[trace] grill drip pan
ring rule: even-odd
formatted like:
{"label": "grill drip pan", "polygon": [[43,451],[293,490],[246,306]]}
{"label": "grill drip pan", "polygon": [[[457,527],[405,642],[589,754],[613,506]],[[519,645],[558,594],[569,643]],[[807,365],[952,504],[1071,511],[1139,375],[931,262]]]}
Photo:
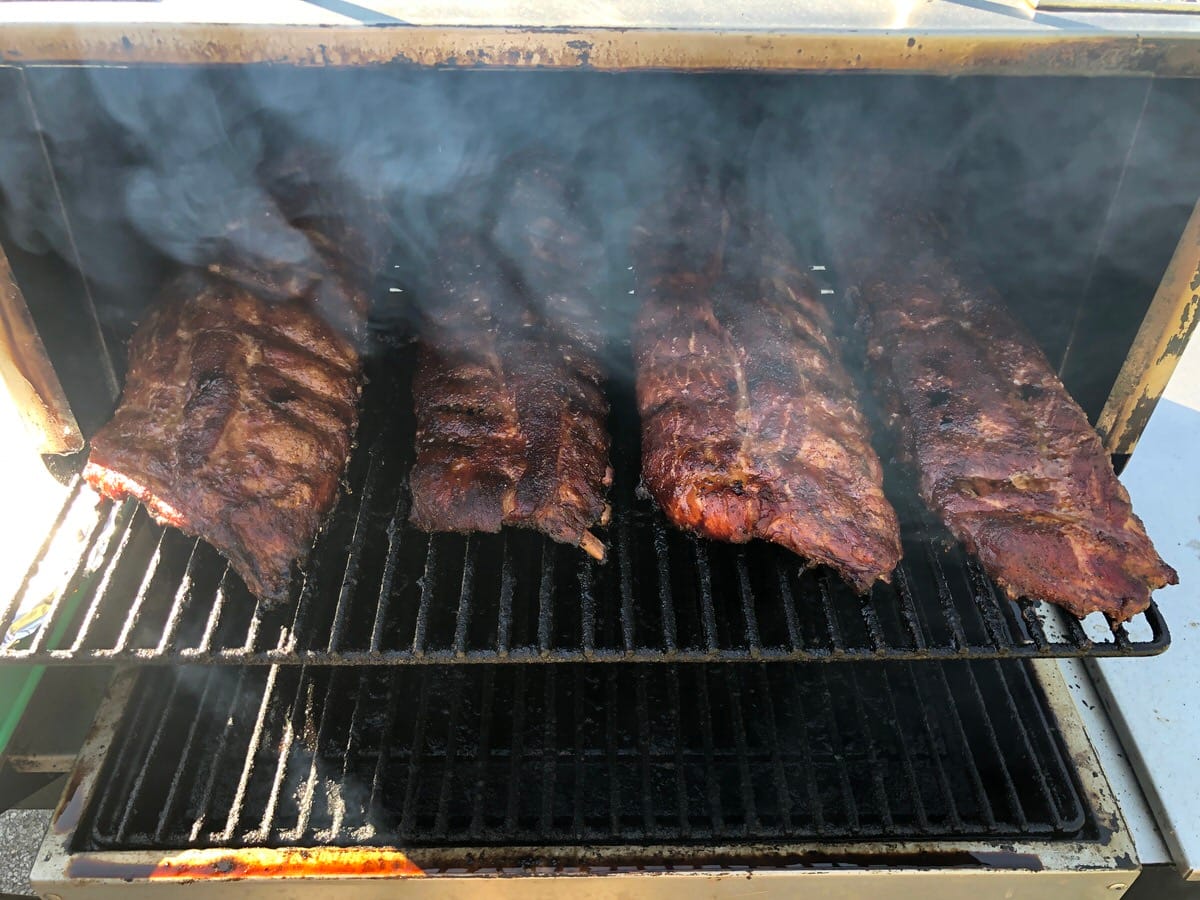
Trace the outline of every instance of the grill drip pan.
{"label": "grill drip pan", "polygon": [[[416,663],[795,661],[1152,655],[1168,647],[1168,628],[1156,608],[1115,630],[1097,614],[1082,623],[1034,600],[1008,601],[916,497],[906,473],[891,468],[885,487],[900,516],[905,555],[892,580],[861,599],[827,568],[808,569],[797,556],[761,541],[737,547],[701,540],[675,530],[637,491],[639,449],[636,411],[629,385],[612,387],[613,523],[599,533],[610,545],[609,562],[598,565],[576,549],[512,528],[496,535],[427,535],[408,526],[406,475],[412,460],[411,352],[386,345],[370,357],[358,443],[336,509],[317,543],[307,575],[296,579],[292,602],[273,609],[255,601],[209,545],[155,524],[137,504],[107,505],[84,538],[80,560],[54,588],[47,623],[35,637],[0,650],[0,662],[300,664],[383,664]],[[0,635],[9,629],[12,608],[0,614]]]}

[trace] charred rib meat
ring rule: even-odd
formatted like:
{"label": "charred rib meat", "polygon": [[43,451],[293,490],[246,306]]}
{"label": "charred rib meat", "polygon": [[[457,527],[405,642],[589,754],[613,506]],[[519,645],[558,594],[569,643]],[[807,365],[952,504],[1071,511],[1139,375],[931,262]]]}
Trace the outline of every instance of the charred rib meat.
{"label": "charred rib meat", "polygon": [[612,480],[600,351],[602,340],[595,300],[586,286],[597,269],[598,242],[583,223],[562,170],[537,158],[512,159],[503,168],[514,176],[496,200],[490,236],[476,235],[460,226],[448,226],[431,286],[414,387],[417,427],[417,456],[411,478],[414,525],[429,531],[498,531],[503,524],[538,529],[558,541],[582,547],[590,556],[603,561],[607,548],[589,529],[608,523],[607,489]]}
{"label": "charred rib meat", "polygon": [[174,285],[167,300],[148,314],[131,341],[129,371],[120,404],[111,421],[94,437],[84,476],[95,489],[114,500],[132,496],[144,503],[157,520],[203,538],[226,556],[252,593],[272,602],[287,598],[293,564],[306,558],[322,519],[333,505],[358,419],[360,368],[355,347],[304,300],[268,300],[225,280],[193,275]]}
{"label": "charred rib meat", "polygon": [[1081,617],[1098,610],[1122,622],[1148,607],[1151,590],[1177,582],[1177,573],[1158,556],[1114,471],[1100,439],[1030,336],[1026,335],[990,291],[962,281],[943,257],[925,252],[862,282],[860,289],[868,351],[879,389],[889,406],[890,424],[919,475],[922,498],[981,561],[987,572],[1010,597],[1030,597],[1054,602]]}
{"label": "charred rib meat", "polygon": [[244,199],[241,209],[209,251],[208,275],[193,273],[175,284],[164,303],[149,315],[131,341],[129,375],[118,411],[94,439],[85,477],[101,492],[113,498],[136,497],[161,521],[202,537],[227,556],[252,593],[272,602],[287,598],[294,563],[305,560],[324,515],[332,508],[357,424],[360,386],[359,351],[368,304],[366,287],[377,274],[390,233],[383,201],[339,180],[329,162],[294,153],[270,157],[273,170],[261,173],[267,191]]}
{"label": "charred rib meat", "polygon": [[605,426],[608,410],[595,345],[581,337],[578,329],[565,327],[540,303],[531,304],[490,245],[475,235],[444,239],[437,284],[431,290],[431,310],[424,327],[413,391],[417,423],[417,456],[411,476],[413,524],[427,531],[498,531],[503,524],[538,529],[558,541],[578,545],[596,559],[605,559],[605,547],[589,528],[607,522],[610,512],[604,497],[612,476],[608,464],[609,439]]}
{"label": "charred rib meat", "polygon": [[639,262],[639,291],[646,297],[635,331],[638,405],[642,420],[643,482],[673,523],[709,538],[740,543],[759,538],[777,543],[816,563],[832,566],[862,593],[877,579],[888,580],[902,553],[895,513],[883,494],[881,469],[851,380],[843,365],[828,313],[776,234],[764,223],[737,216],[738,224],[727,233],[718,274],[691,273],[668,258]]}

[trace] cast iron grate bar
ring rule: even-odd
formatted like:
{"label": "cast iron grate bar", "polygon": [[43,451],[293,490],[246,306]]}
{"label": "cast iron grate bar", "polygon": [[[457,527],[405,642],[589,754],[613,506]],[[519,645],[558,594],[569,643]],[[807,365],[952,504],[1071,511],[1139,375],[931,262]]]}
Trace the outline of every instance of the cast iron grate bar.
{"label": "cast iron grate bar", "polygon": [[605,565],[532,532],[507,529],[499,534],[427,535],[408,526],[407,473],[411,459],[410,365],[399,351],[383,350],[371,357],[359,441],[338,507],[320,536],[308,572],[297,580],[293,602],[274,609],[256,601],[210,546],[158,525],[131,504],[109,509],[85,545],[92,562],[78,564],[49,602],[50,628],[0,651],[0,663],[384,664],[434,663],[783,661],[1141,656],[1159,653],[1169,645],[1168,629],[1156,605],[1125,627],[1085,627],[1041,603],[1006,601],[978,566],[917,500],[903,472],[888,471],[888,492],[904,523],[904,559],[888,584],[860,598],[827,568],[810,568],[789,552],[762,542],[733,546],[701,540],[673,529],[638,491],[637,419],[628,387],[612,386],[613,523],[606,532],[611,557]]}
{"label": "cast iron grate bar", "polygon": [[[1099,835],[1037,684],[1020,661],[958,661],[930,663],[853,663],[839,667],[779,665],[447,666],[348,669],[344,667],[183,667],[142,676],[103,764],[100,793],[86,806],[75,834],[74,851],[229,847],[387,844],[408,847],[556,846],[583,842],[611,844],[971,837],[982,839],[1091,840]],[[199,704],[177,702],[195,694]]]}

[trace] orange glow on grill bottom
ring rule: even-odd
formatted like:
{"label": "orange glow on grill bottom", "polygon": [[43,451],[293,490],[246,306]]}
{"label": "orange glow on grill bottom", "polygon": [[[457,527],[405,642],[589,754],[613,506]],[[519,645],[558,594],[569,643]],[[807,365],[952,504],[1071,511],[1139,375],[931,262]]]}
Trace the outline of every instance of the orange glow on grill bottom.
{"label": "orange glow on grill bottom", "polygon": [[404,877],[421,876],[425,873],[401,851],[390,848],[330,848],[260,848],[233,850],[212,849],[183,851],[161,860],[147,876],[153,880],[272,877]]}

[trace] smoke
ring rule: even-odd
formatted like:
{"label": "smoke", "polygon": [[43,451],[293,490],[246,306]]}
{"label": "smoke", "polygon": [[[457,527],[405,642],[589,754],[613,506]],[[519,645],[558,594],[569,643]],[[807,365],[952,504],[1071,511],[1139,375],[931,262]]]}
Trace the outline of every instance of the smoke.
{"label": "smoke", "polygon": [[834,275],[849,279],[848,262],[894,251],[924,214],[934,214],[946,227],[946,249],[960,269],[979,272],[1036,338],[1075,396],[1093,417],[1104,401],[1200,187],[1200,165],[1187,150],[1186,132],[1200,125],[1194,89],[1181,82],[1096,79],[895,77],[883,78],[801,79],[792,87],[764,95],[761,116],[748,147],[747,182],[756,204],[782,221],[804,252],[843,265]]}
{"label": "smoke", "polygon": [[[219,252],[283,266],[304,261],[313,251],[295,223],[365,199],[386,209],[387,274],[415,288],[381,296],[381,312],[421,302],[420,279],[436,262],[446,224],[479,228],[510,261],[521,256],[521,159],[552,160],[565,173],[570,203],[552,212],[575,236],[576,282],[604,304],[616,337],[638,303],[624,280],[635,223],[664,196],[697,184],[730,185],[783,226],[805,262],[830,263],[829,246],[868,246],[880,240],[879,218],[889,210],[934,210],[952,225],[956,252],[982,267],[1057,364],[1065,356],[1080,314],[1098,304],[1119,323],[1149,300],[1179,208],[1195,197],[1196,165],[1187,152],[1187,131],[1198,123],[1192,95],[1146,81],[1033,79],[476,72],[397,68],[334,70],[250,66],[231,69],[40,69],[27,72],[42,132],[12,141],[0,160],[3,215],[14,240],[28,249],[72,255],[41,169],[39,137],[51,155],[86,273],[97,290],[101,319],[119,345],[171,269],[204,264]],[[281,191],[274,172],[288,157],[320,161],[302,174],[336,191]],[[1100,276],[1124,278],[1125,299],[1105,293]]]}

